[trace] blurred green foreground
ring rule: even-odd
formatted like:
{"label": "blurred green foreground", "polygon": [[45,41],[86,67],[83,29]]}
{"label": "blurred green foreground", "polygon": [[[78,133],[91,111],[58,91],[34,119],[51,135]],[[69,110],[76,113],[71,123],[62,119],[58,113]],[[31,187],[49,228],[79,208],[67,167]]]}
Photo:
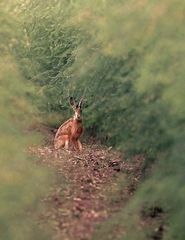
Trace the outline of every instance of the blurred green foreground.
{"label": "blurred green foreground", "polygon": [[37,141],[38,143],[37,137],[28,133],[26,129],[34,120],[35,113],[34,108],[27,100],[31,87],[25,81],[19,70],[17,63],[11,51],[11,46],[12,42],[17,42],[19,31],[17,27],[16,20],[13,15],[11,9],[12,3],[10,4],[1,1],[0,6],[0,80],[0,164],[0,240],[20,240],[47,239],[46,234],[41,232],[33,222],[33,218],[37,211],[37,201],[46,191],[47,182],[48,172],[42,168],[39,168],[27,154],[27,147]]}

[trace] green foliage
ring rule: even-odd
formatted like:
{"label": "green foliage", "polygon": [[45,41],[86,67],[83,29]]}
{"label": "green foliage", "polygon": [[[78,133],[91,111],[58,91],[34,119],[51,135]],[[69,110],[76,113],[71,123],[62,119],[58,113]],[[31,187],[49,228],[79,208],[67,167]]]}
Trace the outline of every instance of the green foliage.
{"label": "green foliage", "polygon": [[67,8],[65,13],[61,8],[62,4],[58,0],[53,6],[52,1],[48,1],[48,5],[43,5],[43,1],[36,1],[29,4],[24,3],[19,7],[25,9],[22,14],[24,13],[23,23],[24,33],[25,36],[21,46],[18,47],[17,51],[21,65],[22,71],[26,78],[28,78],[39,86],[37,97],[42,100],[37,104],[42,112],[61,111],[61,108],[66,106],[66,97],[68,97],[67,85],[68,83],[68,77],[65,73],[65,70],[70,67],[74,60],[73,51],[81,40],[80,35],[80,30],[73,27],[67,27],[65,23],[66,19],[68,16],[67,11],[71,12],[65,3],[63,7]]}
{"label": "green foliage", "polygon": [[58,124],[55,114],[59,115],[62,121],[68,114],[67,96],[72,95],[78,96],[85,95],[89,106],[84,110],[84,116],[87,132],[116,147],[130,154],[139,153],[144,153],[148,156],[145,165],[150,166],[156,158],[152,177],[146,180],[136,194],[132,204],[128,206],[130,213],[123,213],[124,218],[126,235],[123,234],[122,239],[137,239],[140,233],[144,240],[144,234],[138,229],[133,232],[133,224],[138,222],[139,209],[147,202],[152,205],[158,202],[169,212],[168,230],[164,234],[164,239],[184,239],[184,224],[182,220],[185,214],[183,209],[184,195],[183,173],[184,165],[184,145],[185,135],[183,131],[185,114],[184,109],[184,71],[185,67],[184,54],[185,49],[184,40],[184,14],[185,4],[181,1],[166,0],[162,1],[126,1],[122,0],[116,1],[109,0],[95,1],[86,0],[68,1],[36,1],[27,1],[20,5],[20,23],[24,31],[24,39],[16,49],[16,56],[20,63],[22,72],[26,78],[35,83],[38,87],[37,97],[40,111],[52,116],[52,124]]}
{"label": "green foliage", "polygon": [[[64,112],[64,115],[69,115],[67,97],[72,94],[78,96],[85,94],[88,103],[88,107],[84,112],[84,117],[86,120],[86,127],[91,134],[95,134],[104,141],[107,139],[108,143],[130,153],[139,152],[144,152],[153,157],[158,149],[169,142],[169,138],[163,129],[161,112],[165,111],[164,105],[160,100],[162,89],[159,84],[152,93],[138,93],[135,88],[135,83],[139,76],[137,69],[141,56],[136,50],[131,50],[127,54],[115,56],[116,53],[106,52],[105,47],[106,42],[101,42],[98,36],[102,29],[96,31],[99,26],[97,23],[102,21],[100,14],[107,9],[106,5],[96,12],[93,10],[97,5],[92,5],[92,13],[87,3],[82,8],[80,4],[73,5],[65,2],[57,1],[53,6],[48,0],[48,5],[43,8],[42,1],[37,2],[26,5],[26,10],[23,11],[24,29],[26,41],[23,44],[24,50],[19,50],[21,64],[26,77],[30,79],[40,86],[38,90],[38,95],[40,111],[45,112],[49,115],[53,112],[57,113]],[[51,123],[55,125],[58,118],[53,113]],[[65,117],[61,116],[60,123]],[[99,21],[94,20],[95,15]],[[160,137],[161,141],[155,142]],[[91,20],[95,25],[91,26]],[[28,63],[26,68],[24,62]]]}
{"label": "green foliage", "polygon": [[0,34],[1,41],[0,46],[1,50],[0,63],[0,110],[1,114],[0,121],[0,150],[0,166],[1,170],[0,175],[0,183],[0,239],[5,240],[18,240],[47,239],[47,234],[40,231],[34,223],[33,218],[36,212],[37,212],[38,200],[42,195],[48,185],[47,178],[49,174],[47,170],[37,166],[27,152],[29,145],[36,141],[38,142],[38,137],[26,131],[29,126],[35,119],[36,114],[35,109],[30,103],[28,99],[32,90],[31,84],[27,84],[19,72],[18,65],[11,53],[11,49],[18,41],[20,37],[18,29],[15,34],[16,24],[16,17],[13,17],[13,10],[10,8],[13,7],[13,3],[8,3],[4,1],[1,1],[0,6],[0,17],[1,21]]}

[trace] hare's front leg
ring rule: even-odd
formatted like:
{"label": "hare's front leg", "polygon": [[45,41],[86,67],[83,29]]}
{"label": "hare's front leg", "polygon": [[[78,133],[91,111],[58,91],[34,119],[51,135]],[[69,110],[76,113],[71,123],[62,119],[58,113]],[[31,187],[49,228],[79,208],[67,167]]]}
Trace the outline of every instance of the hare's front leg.
{"label": "hare's front leg", "polygon": [[82,145],[79,139],[78,138],[77,143],[79,151],[82,151],[83,147],[82,149]]}
{"label": "hare's front leg", "polygon": [[72,143],[73,147],[74,150],[78,150],[78,144],[76,139],[72,139]]}
{"label": "hare's front leg", "polygon": [[65,140],[65,146],[64,146],[67,151],[69,148],[69,140],[67,140],[69,139]]}

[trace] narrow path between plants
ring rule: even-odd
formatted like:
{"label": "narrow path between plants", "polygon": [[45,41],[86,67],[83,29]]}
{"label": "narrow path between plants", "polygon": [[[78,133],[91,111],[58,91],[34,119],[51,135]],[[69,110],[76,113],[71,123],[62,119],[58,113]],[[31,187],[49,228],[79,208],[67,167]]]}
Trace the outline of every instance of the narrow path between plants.
{"label": "narrow path between plants", "polygon": [[67,152],[64,150],[54,150],[52,145],[42,146],[35,148],[31,148],[31,152],[39,157],[40,163],[48,166],[54,168],[57,178],[56,182],[46,198],[42,199],[45,210],[40,217],[39,222],[41,225],[49,222],[53,230],[53,240],[88,240],[92,239],[94,230],[97,224],[103,222],[120,209],[132,196],[138,184],[141,174],[141,166],[143,162],[143,157],[137,156],[131,160],[125,160],[121,153],[110,148],[95,144],[85,144],[82,152]]}

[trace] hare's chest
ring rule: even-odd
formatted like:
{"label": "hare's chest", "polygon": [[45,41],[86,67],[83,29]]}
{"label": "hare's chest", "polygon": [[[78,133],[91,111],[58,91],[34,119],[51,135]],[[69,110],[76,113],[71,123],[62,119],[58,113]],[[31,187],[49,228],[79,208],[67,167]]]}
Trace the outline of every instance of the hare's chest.
{"label": "hare's chest", "polygon": [[71,131],[72,135],[72,138],[76,139],[79,138],[83,131],[83,129],[82,124],[74,124],[72,127]]}

